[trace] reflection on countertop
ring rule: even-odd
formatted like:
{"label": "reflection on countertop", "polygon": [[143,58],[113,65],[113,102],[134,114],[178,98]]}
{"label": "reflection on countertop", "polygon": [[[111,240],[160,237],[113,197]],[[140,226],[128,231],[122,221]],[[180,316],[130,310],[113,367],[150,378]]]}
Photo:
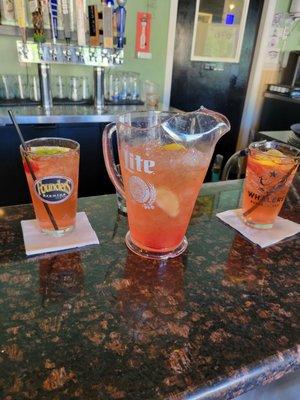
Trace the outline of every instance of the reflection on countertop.
{"label": "reflection on countertop", "polygon": [[[214,217],[216,212],[239,206],[243,181],[229,181],[204,185],[194,211],[187,235],[189,246],[187,252],[179,257],[168,261],[145,260],[129,252],[124,245],[124,236],[128,228],[126,217],[119,215],[114,194],[79,199],[79,208],[86,211],[90,221],[100,240],[100,245],[70,251],[31,257],[25,257],[20,221],[34,217],[31,205],[0,208],[0,308],[1,317],[0,348],[0,379],[3,399],[79,399],[83,400],[110,399],[194,399],[219,400],[230,399],[261,385],[271,382],[296,369],[299,364],[299,355],[297,350],[298,328],[297,288],[295,278],[299,268],[300,252],[299,235],[265,249],[257,247]],[[300,177],[291,191],[281,215],[300,223],[299,202],[295,196],[300,187]]]}

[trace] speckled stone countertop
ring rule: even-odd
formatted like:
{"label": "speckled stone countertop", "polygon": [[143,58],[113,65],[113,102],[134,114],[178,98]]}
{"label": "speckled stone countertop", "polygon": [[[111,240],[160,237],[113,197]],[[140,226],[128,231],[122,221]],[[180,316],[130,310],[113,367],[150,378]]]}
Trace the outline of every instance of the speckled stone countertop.
{"label": "speckled stone countertop", "polygon": [[[115,196],[92,197],[79,200],[79,209],[85,210],[101,242],[100,246],[93,246],[79,250],[26,258],[19,220],[33,218],[32,207],[28,205],[0,209],[0,398],[6,400],[31,399],[43,400],[80,399],[88,400],[125,399],[131,400],[176,399],[230,399],[259,385],[268,383],[296,369],[299,364],[296,278],[300,261],[300,249],[299,236],[265,249],[258,248],[214,217],[217,211],[238,207],[241,191],[241,180],[225,183],[205,185],[197,202],[188,233],[189,246],[187,254],[167,262],[158,262],[141,259],[126,250],[123,240],[126,230],[126,218],[117,214]],[[282,215],[299,222],[300,215],[299,192],[293,187]]]}

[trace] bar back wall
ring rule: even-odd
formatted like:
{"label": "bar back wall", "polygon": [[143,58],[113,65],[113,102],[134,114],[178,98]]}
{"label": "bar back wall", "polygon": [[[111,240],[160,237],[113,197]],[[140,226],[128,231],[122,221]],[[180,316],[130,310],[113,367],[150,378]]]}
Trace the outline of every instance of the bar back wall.
{"label": "bar back wall", "polygon": [[[139,72],[143,81],[147,79],[155,82],[159,85],[160,94],[162,97],[164,84],[169,20],[170,4],[171,0],[166,0],[162,1],[156,0],[129,0],[126,6],[127,14],[126,30],[127,44],[125,50],[125,62],[119,69],[121,70]],[[27,70],[32,74],[37,73],[36,66],[32,66],[20,65],[17,59],[16,41],[16,37],[0,35],[0,51],[2,55],[0,65],[0,74],[26,74]],[[151,49],[152,59],[147,60],[143,59],[137,59],[135,53],[136,15],[137,11],[151,12],[152,16]],[[58,75],[79,76],[88,75],[92,83],[92,68],[76,66],[65,66],[53,66],[52,73]]]}

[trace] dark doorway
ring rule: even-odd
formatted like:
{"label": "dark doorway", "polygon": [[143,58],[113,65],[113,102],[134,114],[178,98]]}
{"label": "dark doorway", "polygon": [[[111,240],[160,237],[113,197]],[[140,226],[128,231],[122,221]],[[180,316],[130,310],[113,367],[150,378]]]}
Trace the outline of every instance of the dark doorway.
{"label": "dark doorway", "polygon": [[[201,105],[224,114],[230,121],[232,128],[218,143],[215,153],[221,153],[224,157],[224,163],[235,150],[242,114],[256,38],[263,6],[263,0],[250,0],[242,48],[239,63],[224,63],[191,61],[191,52],[196,0],[179,0],[176,30],[171,97],[171,105],[185,111],[191,111],[197,109]],[[207,68],[216,66],[218,70],[208,69]]]}

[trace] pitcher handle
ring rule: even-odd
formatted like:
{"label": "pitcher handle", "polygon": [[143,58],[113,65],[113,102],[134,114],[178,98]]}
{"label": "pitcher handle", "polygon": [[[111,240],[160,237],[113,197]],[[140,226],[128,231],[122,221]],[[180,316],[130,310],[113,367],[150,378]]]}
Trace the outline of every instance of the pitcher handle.
{"label": "pitcher handle", "polygon": [[237,179],[240,179],[243,167],[242,163],[241,162],[241,158],[247,156],[249,153],[248,147],[244,149],[240,150],[233,154],[227,161],[223,169],[221,180],[224,181],[228,180],[229,174],[231,170],[235,163],[236,161],[238,165],[238,167]]}
{"label": "pitcher handle", "polygon": [[103,131],[102,140],[103,152],[105,165],[109,176],[112,182],[116,189],[122,196],[125,200],[125,193],[121,175],[118,171],[114,157],[113,150],[112,139],[113,135],[116,131],[116,124],[112,123],[106,125]]}

